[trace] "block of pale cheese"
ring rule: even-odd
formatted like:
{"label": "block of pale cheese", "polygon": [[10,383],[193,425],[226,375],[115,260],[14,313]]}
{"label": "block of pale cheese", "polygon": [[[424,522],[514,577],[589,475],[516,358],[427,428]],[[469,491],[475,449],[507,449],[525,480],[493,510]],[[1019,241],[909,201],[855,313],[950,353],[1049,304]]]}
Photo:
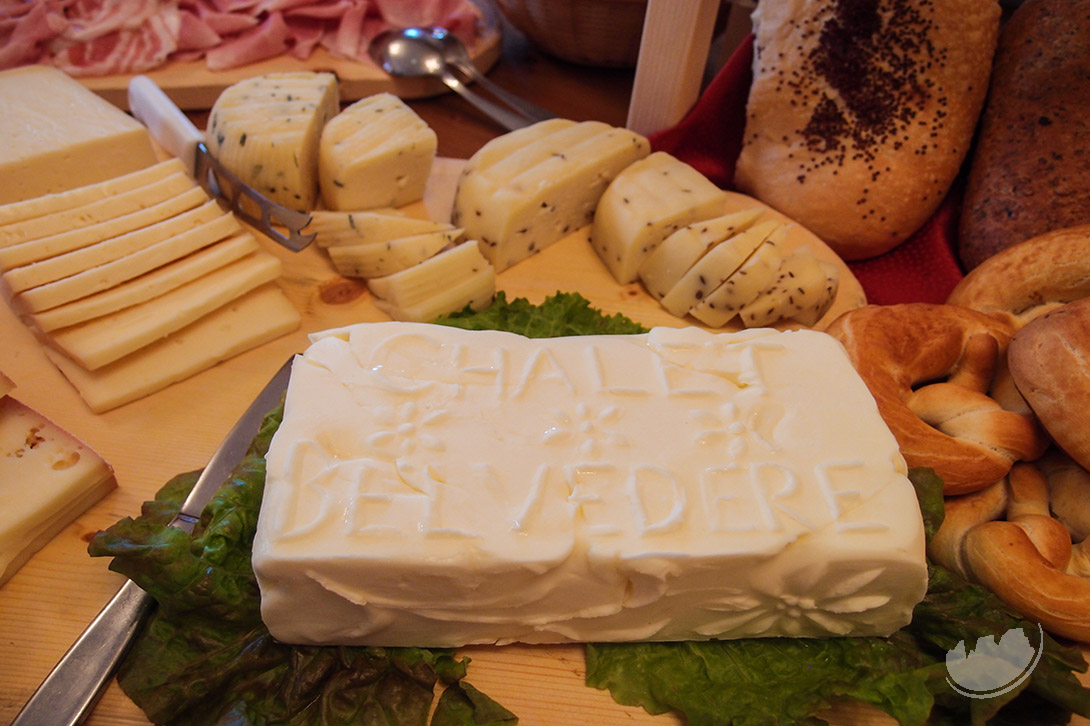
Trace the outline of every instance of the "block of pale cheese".
{"label": "block of pale cheese", "polygon": [[0,397],[0,585],[7,581],[29,558],[66,526],[117,485],[112,469],[97,453],[49,420],[12,397]]}
{"label": "block of pale cheese", "polygon": [[695,328],[657,328],[643,335],[530,339],[507,333],[402,323],[366,323],[320,333],[294,362],[282,422],[268,450],[266,487],[252,554],[264,620],[275,638],[291,643],[451,646],[473,643],[716,639],[761,636],[888,635],[906,624],[926,589],[923,524],[904,460],[867,389],[836,339],[811,331],[714,334]]}
{"label": "block of pale cheese", "polygon": [[148,132],[143,125],[59,70],[43,66],[25,66],[0,71],[0,152],[0,205],[89,185],[152,165],[157,161]]}
{"label": "block of pale cheese", "polygon": [[626,167],[649,154],[649,142],[640,135],[596,121],[575,122],[567,119],[550,119],[500,136],[486,144],[467,161],[458,181],[452,209],[452,224],[465,230],[466,238],[480,240],[482,251],[499,273],[590,223],[601,195],[612,180]]}
{"label": "block of pale cheese", "polygon": [[322,130],[319,148],[319,187],[322,201],[330,210],[362,210],[384,207],[399,207],[422,198],[437,148],[437,135],[401,98],[389,93],[380,93],[357,101],[332,118]]}

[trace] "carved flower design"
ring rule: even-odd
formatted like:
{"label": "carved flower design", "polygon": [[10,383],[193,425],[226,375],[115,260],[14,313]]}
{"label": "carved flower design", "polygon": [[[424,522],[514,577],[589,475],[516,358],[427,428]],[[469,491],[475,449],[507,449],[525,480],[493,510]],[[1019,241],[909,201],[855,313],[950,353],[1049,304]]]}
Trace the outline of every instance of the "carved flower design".
{"label": "carved flower design", "polygon": [[379,407],[374,410],[374,420],[381,428],[369,436],[367,440],[368,445],[380,454],[390,458],[404,457],[420,449],[439,452],[445,449],[442,440],[428,431],[429,427],[441,422],[447,415],[441,411],[432,411],[413,402],[407,402],[397,406]]}
{"label": "carved flower design", "polygon": [[623,419],[624,413],[620,406],[611,405],[596,409],[581,400],[571,412],[560,409],[553,409],[552,414],[557,423],[547,429],[542,436],[542,442],[549,444],[574,445],[581,454],[591,456],[597,455],[603,447],[612,446],[629,448],[629,439],[621,432],[611,427]]}
{"label": "carved flower design", "polygon": [[716,411],[701,409],[692,410],[691,414],[695,421],[705,427],[696,434],[695,443],[699,445],[725,446],[728,456],[737,457],[747,452],[749,446],[756,446],[759,450],[771,452],[778,449],[772,440],[771,432],[782,413],[769,406],[757,406],[743,407],[734,401],[728,401],[720,406]]}

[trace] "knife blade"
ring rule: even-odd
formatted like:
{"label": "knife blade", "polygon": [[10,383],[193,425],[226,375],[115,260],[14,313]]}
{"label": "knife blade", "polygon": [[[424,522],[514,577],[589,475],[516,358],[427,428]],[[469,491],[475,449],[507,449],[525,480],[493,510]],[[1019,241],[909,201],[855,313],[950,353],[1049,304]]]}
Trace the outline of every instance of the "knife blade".
{"label": "knife blade", "polygon": [[[130,580],[126,582],[64,655],[17,715],[11,726],[76,726],[89,714],[154,603],[154,599]],[[287,388],[293,359],[288,359],[248,407],[211,457],[170,525],[191,533],[205,506],[243,458],[265,417],[279,402]]]}
{"label": "knife blade", "polygon": [[[128,87],[128,104],[133,115],[145,125],[157,143],[182,161],[190,174],[208,193],[225,201],[234,213],[283,246],[298,253],[313,241],[315,234],[304,235],[300,232],[310,221],[310,214],[287,208],[269,199],[245,183],[216,160],[208,150],[202,134],[151,78],[140,75],[131,78]],[[288,230],[286,235],[277,228],[276,223]]]}

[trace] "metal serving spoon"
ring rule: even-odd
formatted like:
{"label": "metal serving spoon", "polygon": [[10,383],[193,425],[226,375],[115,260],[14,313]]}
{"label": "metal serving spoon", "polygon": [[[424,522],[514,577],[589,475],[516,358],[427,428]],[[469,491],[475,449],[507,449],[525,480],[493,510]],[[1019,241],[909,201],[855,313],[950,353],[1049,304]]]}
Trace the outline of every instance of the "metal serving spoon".
{"label": "metal serving spoon", "polygon": [[[467,101],[508,130],[521,128],[553,116],[547,112],[509,93],[489,80],[475,68],[464,45],[454,36],[441,28],[407,28],[382,32],[374,38],[369,47],[369,54],[376,63],[392,76],[409,77],[436,77]],[[514,112],[497,105],[470,90],[453,72],[455,68],[481,85],[510,106]]]}

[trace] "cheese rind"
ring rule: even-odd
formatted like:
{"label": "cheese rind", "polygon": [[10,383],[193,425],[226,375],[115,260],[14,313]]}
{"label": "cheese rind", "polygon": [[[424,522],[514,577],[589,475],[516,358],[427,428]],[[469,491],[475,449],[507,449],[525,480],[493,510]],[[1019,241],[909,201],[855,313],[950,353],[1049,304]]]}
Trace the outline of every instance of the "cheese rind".
{"label": "cheese rind", "polygon": [[324,205],[331,210],[362,210],[381,207],[398,207],[422,199],[437,147],[436,133],[398,97],[389,93],[381,93],[361,99],[345,108],[325,125],[321,135],[319,149],[319,188]]}
{"label": "cheese rind", "polygon": [[478,643],[705,639],[762,636],[887,635],[907,623],[926,588],[923,525],[904,461],[870,394],[836,340],[812,331],[711,334],[696,328],[657,328],[645,335],[530,340],[513,334],[401,323],[371,323],[315,334],[307,351],[295,360],[281,425],[268,451],[266,487],[252,554],[264,620],[274,637],[288,643],[444,646]]}
{"label": "cheese rind", "polygon": [[89,185],[150,166],[157,162],[150,136],[144,126],[60,70],[34,64],[0,71],[0,149],[0,205]]}

